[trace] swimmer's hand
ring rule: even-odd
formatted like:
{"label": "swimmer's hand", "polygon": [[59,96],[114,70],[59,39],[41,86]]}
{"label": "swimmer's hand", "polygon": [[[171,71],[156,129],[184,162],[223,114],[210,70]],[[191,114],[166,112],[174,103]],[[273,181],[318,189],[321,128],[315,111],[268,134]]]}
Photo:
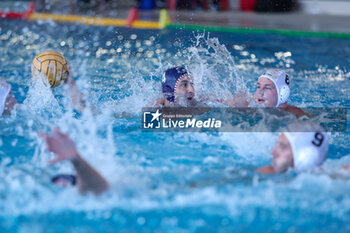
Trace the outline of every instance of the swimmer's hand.
{"label": "swimmer's hand", "polygon": [[79,157],[79,155],[76,149],[75,144],[70,137],[63,133],[58,129],[54,127],[53,131],[53,135],[50,135],[42,133],[41,136],[45,141],[47,146],[47,149],[55,154],[57,156],[52,160],[48,161],[49,164],[54,164],[61,161],[65,160],[69,160],[73,161]]}
{"label": "swimmer's hand", "polygon": [[172,106],[172,102],[171,104],[167,99],[163,98],[158,98],[157,97],[156,102],[157,103],[153,104],[153,107],[167,107]]}
{"label": "swimmer's hand", "polygon": [[231,107],[248,107],[248,106],[250,102],[249,100],[250,98],[246,93],[240,92],[235,95],[230,97],[225,101],[228,106]]}
{"label": "swimmer's hand", "polygon": [[164,106],[166,101],[166,99],[164,98],[158,98],[157,100],[156,98],[156,103],[157,105],[161,105]]}
{"label": "swimmer's hand", "polygon": [[350,164],[345,166],[344,165],[343,169],[350,171]]}

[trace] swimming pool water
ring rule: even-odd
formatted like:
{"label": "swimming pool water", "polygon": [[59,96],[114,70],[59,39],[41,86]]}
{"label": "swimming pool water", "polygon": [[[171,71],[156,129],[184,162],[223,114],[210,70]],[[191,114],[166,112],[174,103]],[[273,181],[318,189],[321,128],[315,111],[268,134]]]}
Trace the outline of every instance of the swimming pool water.
{"label": "swimming pool water", "polygon": [[[267,68],[284,68],[291,76],[291,104],[303,107],[349,107],[350,73],[348,66],[350,62],[350,40],[312,37],[295,37],[265,34],[204,33],[178,29],[154,30],[139,30],[124,28],[86,26],[77,24],[63,24],[50,21],[37,21],[0,20],[1,77],[12,83],[13,93],[22,105],[13,116],[1,117],[0,124],[0,232],[237,232],[348,232],[350,228],[350,174],[339,172],[339,168],[350,162],[349,133],[331,133],[328,157],[324,166],[324,172],[307,174],[297,174],[292,171],[282,175],[265,176],[256,174],[255,170],[271,161],[270,151],[278,135],[274,133],[143,133],[140,128],[141,108],[160,96],[160,81],[162,72],[171,65],[185,65],[194,74],[196,93],[201,96],[214,95],[222,97],[245,86],[253,93],[257,76]],[[100,197],[80,196],[74,188],[62,189],[53,186],[48,180],[54,174],[74,171],[68,162],[49,167],[45,163],[50,157],[37,133],[41,131],[48,132],[52,126],[58,126],[75,140],[81,154],[99,170],[112,185],[112,190]],[[73,111],[62,87],[53,90],[55,96],[41,85],[31,80],[30,65],[35,55],[47,49],[57,50],[63,53],[70,63],[79,86],[93,110],[80,113]],[[229,53],[221,49],[223,44]],[[241,79],[240,87],[236,86]]]}

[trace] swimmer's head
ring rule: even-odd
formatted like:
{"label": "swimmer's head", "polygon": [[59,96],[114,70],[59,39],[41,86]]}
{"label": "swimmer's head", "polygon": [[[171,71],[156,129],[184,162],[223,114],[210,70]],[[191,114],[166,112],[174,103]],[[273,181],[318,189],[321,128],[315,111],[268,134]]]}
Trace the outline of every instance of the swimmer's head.
{"label": "swimmer's head", "polygon": [[8,83],[2,78],[0,78],[0,116],[10,114],[10,113],[14,106],[17,102],[11,92],[11,85]]}
{"label": "swimmer's head", "polygon": [[289,125],[287,131],[281,135],[272,151],[273,159],[273,165],[275,173],[281,173],[286,171],[289,167],[293,167],[297,171],[303,171],[312,169],[321,166],[325,159],[328,149],[328,138],[322,127],[316,124],[308,122],[300,122]]}
{"label": "swimmer's head", "polygon": [[287,102],[290,94],[289,82],[289,76],[282,70],[269,70],[259,77],[257,84],[257,89],[255,93],[255,98],[257,103],[264,104],[265,107],[277,107],[282,104]]}
{"label": "swimmer's head", "polygon": [[193,86],[192,76],[188,74],[187,70],[183,67],[177,66],[166,70],[163,75],[162,82],[162,91],[164,96],[169,102],[178,104],[182,106],[188,106],[194,99],[195,92]]}

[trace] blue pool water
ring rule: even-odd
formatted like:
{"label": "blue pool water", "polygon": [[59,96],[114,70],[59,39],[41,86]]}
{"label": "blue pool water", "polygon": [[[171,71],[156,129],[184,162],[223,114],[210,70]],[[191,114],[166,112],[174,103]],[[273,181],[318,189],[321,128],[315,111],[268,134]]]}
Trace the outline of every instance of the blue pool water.
{"label": "blue pool water", "polygon": [[[309,37],[292,37],[276,35],[212,33],[208,34],[179,29],[155,30],[133,30],[125,28],[96,27],[73,24],[60,24],[49,21],[30,22],[0,20],[1,77],[12,83],[13,93],[21,104],[14,115],[0,118],[0,232],[222,232],[350,232],[350,174],[339,171],[340,167],[350,163],[349,133],[330,133],[330,149],[322,173],[297,174],[291,171],[286,174],[268,176],[256,174],[254,170],[271,162],[270,151],[277,137],[278,133],[143,133],[140,128],[141,108],[150,104],[155,98],[160,97],[160,81],[162,72],[170,65],[186,65],[194,76],[196,92],[200,96],[212,95],[220,98],[245,86],[253,93],[257,76],[268,68],[282,68],[287,70],[291,77],[291,104],[302,107],[349,107],[350,75],[350,40]],[[50,167],[45,163],[51,156],[38,136],[39,131],[48,132],[52,126],[58,126],[73,138],[82,155],[96,167],[108,179],[113,189],[100,197],[80,196],[74,188],[62,189],[53,186],[49,181],[50,177],[59,173],[71,173],[74,169],[66,162]],[[70,63],[79,86],[93,111],[88,110],[80,114],[74,111],[64,94],[63,88],[56,88],[53,93],[31,79],[30,64],[36,54],[48,49],[62,52]]]}

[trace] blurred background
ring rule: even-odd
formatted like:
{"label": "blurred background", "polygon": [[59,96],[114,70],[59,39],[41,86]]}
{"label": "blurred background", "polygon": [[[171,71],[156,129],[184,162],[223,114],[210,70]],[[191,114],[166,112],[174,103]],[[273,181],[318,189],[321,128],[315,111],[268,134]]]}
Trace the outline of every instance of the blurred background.
{"label": "blurred background", "polygon": [[135,6],[145,10],[150,10],[162,8],[166,8],[172,10],[210,11],[227,11],[264,12],[281,12],[300,11],[315,14],[325,14],[350,15],[350,0],[133,0],[126,1],[122,0],[68,0],[64,1],[60,0],[36,0],[35,2],[38,7],[37,11],[50,11],[60,7],[62,10],[67,9],[67,3],[69,6],[69,10],[73,13],[91,11],[95,11],[97,10],[103,13],[106,9],[110,10],[128,9]]}
{"label": "blurred background", "polygon": [[[34,0],[36,12],[43,13],[66,14],[123,19],[127,19],[131,9],[136,7],[139,11],[140,20],[153,21],[158,21],[160,9],[168,9],[172,23],[211,26],[253,28],[281,29],[323,32],[331,32],[350,33],[350,28],[348,25],[350,13],[350,0],[130,0],[128,1],[122,0]],[[23,12],[27,10],[30,1],[13,1],[0,1],[0,13],[12,11],[19,12]]]}
{"label": "blurred background", "polygon": [[[340,173],[339,168],[350,163],[350,133],[332,133],[328,155],[324,168],[325,174],[314,173],[298,174],[292,172],[279,176],[260,176],[255,173],[256,168],[271,163],[270,154],[278,135],[267,133],[143,133],[140,129],[140,109],[161,96],[161,78],[164,70],[172,66],[182,64],[194,75],[195,95],[219,99],[245,85],[253,94],[256,88],[256,80],[266,69],[275,68],[286,70],[292,78],[290,104],[301,107],[350,107],[350,56],[350,0],[283,0],[191,0],[166,1],[100,0],[35,0],[36,11],[40,17],[23,20],[20,12],[28,12],[30,1],[0,1],[0,17],[18,18],[0,20],[0,40],[1,64],[0,75],[12,84],[13,93],[24,106],[15,115],[0,119],[0,232],[75,232],[289,232],[313,232],[317,233],[350,232],[350,175]],[[67,162],[49,168],[46,161],[51,158],[37,132],[49,132],[53,124],[68,133],[76,143],[82,155],[102,173],[113,184],[113,191],[101,199],[79,196],[74,189],[56,189],[50,182],[51,176],[62,173],[73,174],[73,168]],[[69,60],[79,87],[90,104],[98,113],[85,112],[80,115],[74,113],[63,88],[57,88],[53,92],[31,78],[31,63],[38,53],[49,49],[61,52]],[[132,12],[138,12],[139,20],[155,22],[157,30],[122,26],[92,26],[88,24],[93,19],[84,17],[65,17],[59,22],[57,15],[75,15],[103,18],[128,19]],[[163,12],[169,13],[171,24],[164,30],[159,30],[158,23]]]}

